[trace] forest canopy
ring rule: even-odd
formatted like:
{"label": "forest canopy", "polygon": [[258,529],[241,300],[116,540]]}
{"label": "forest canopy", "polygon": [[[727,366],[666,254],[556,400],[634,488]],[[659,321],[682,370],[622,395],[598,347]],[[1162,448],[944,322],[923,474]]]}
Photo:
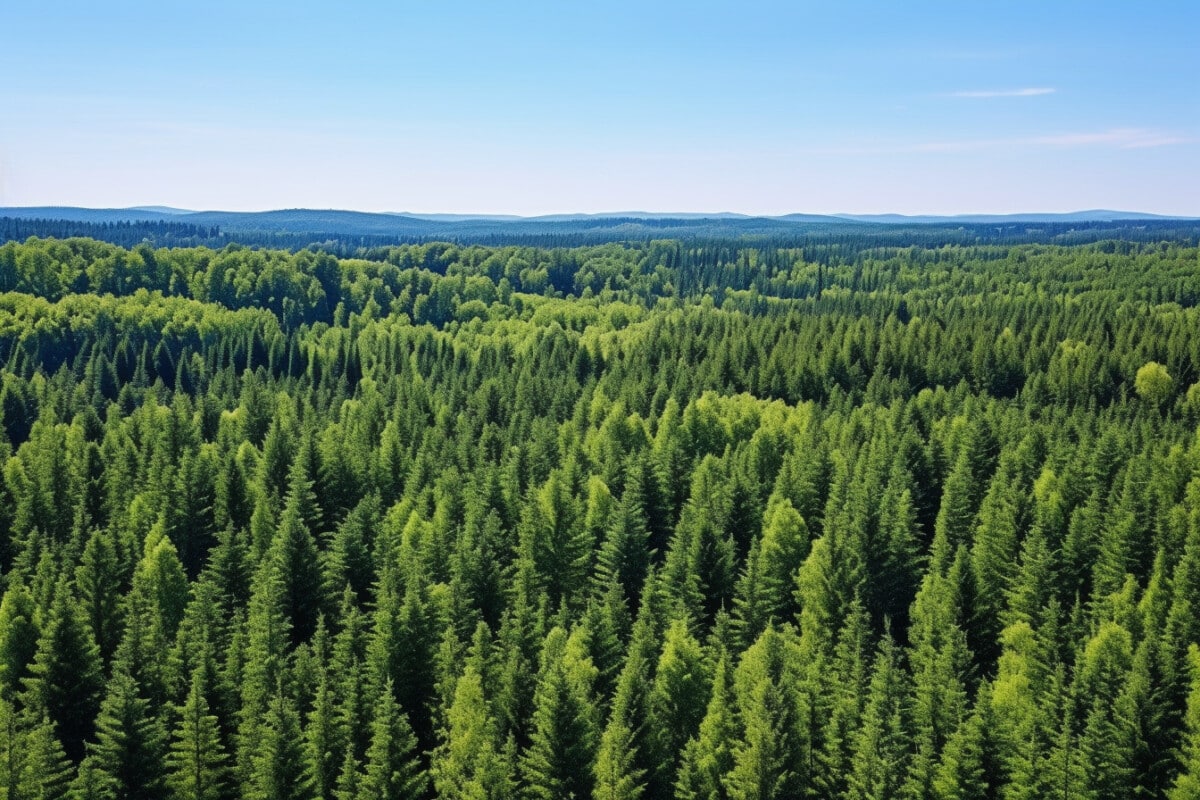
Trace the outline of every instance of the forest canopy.
{"label": "forest canopy", "polygon": [[0,797],[372,800],[383,798],[846,798],[1197,798],[1200,785],[1200,250],[1188,240],[903,246],[813,239],[805,243],[659,240],[552,247],[437,242],[375,247],[348,259],[317,249],[123,247],[87,238],[10,240],[0,250]]}

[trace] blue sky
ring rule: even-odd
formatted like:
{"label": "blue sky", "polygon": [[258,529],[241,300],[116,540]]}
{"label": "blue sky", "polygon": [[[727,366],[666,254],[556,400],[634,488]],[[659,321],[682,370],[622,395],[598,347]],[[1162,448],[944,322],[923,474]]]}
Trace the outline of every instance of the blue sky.
{"label": "blue sky", "polygon": [[39,1],[8,4],[0,65],[0,205],[173,206],[246,210],[291,207],[530,214],[608,210],[788,212],[993,213],[1107,208],[1200,216],[1200,2],[1005,2],[653,3],[344,2],[339,4],[84,2]]}

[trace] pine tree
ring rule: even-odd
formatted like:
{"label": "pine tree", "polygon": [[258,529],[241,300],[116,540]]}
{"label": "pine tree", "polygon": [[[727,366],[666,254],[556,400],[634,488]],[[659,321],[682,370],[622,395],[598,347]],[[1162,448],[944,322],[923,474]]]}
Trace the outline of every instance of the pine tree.
{"label": "pine tree", "polygon": [[66,796],[71,777],[71,766],[50,718],[43,713],[41,717],[30,722],[30,726],[21,738],[22,755],[19,776],[14,782],[16,790],[9,798],[35,798],[39,800],[59,800]]}
{"label": "pine tree", "polygon": [[1188,653],[1188,663],[1192,680],[1185,721],[1186,729],[1182,751],[1182,769],[1168,795],[1171,800],[1200,800],[1200,647],[1193,644]]}
{"label": "pine tree", "polygon": [[123,582],[113,538],[109,533],[96,530],[90,536],[75,574],[75,584],[100,652],[102,662],[108,665],[116,649],[123,627]]}
{"label": "pine tree", "polygon": [[974,483],[975,478],[970,447],[964,447],[946,480],[935,526],[931,557],[931,569],[943,572],[948,569],[958,547],[970,544],[972,528],[975,512]]}
{"label": "pine tree", "polygon": [[14,699],[30,675],[30,669],[37,652],[39,639],[39,629],[33,597],[22,583],[14,582],[8,586],[0,603],[0,698]]}
{"label": "pine tree", "polygon": [[572,495],[567,480],[559,470],[555,470],[540,490],[527,501],[520,528],[520,553],[532,561],[539,581],[548,595],[553,608],[574,599],[586,584],[586,578],[590,570],[593,544],[588,541],[577,499]]}
{"label": "pine tree", "polygon": [[[335,683],[325,654],[318,652],[317,683],[304,730],[308,775],[312,783],[317,800],[332,800],[339,771],[349,744],[349,737],[345,727],[346,720],[339,715]],[[322,622],[314,641],[320,641],[324,638]]]}
{"label": "pine tree", "polygon": [[382,516],[379,496],[374,492],[362,499],[338,526],[333,536],[323,562],[325,581],[328,586],[339,590],[346,585],[350,586],[360,601],[365,601],[369,595],[374,572],[370,554],[370,548],[373,530],[377,527]]}
{"label": "pine tree", "polygon": [[900,654],[888,635],[880,643],[872,672],[871,682],[861,725],[854,736],[852,769],[848,782],[847,800],[885,800],[898,796],[904,778],[908,745],[905,697],[907,693],[906,678],[900,660]]}
{"label": "pine tree", "polygon": [[54,598],[45,623],[23,697],[23,704],[38,717],[44,712],[56,730],[68,758],[77,763],[83,758],[85,741],[91,738],[100,704],[101,679],[99,653],[88,626],[72,597],[66,581],[60,581],[54,591]]}
{"label": "pine tree", "polygon": [[635,471],[628,480],[623,494],[606,530],[597,557],[597,567],[594,582],[598,594],[606,589],[610,581],[614,582],[621,588],[623,597],[635,611],[640,601],[639,595],[649,567],[651,555],[649,548],[650,534],[645,517],[645,501],[640,471]]}
{"label": "pine tree", "polygon": [[635,766],[636,750],[634,744],[634,734],[627,719],[622,716],[611,719],[602,736],[595,768],[596,783],[593,796],[597,800],[637,800],[644,795],[646,788],[643,778],[643,772]]}
{"label": "pine tree", "polygon": [[934,796],[940,800],[987,800],[1000,797],[999,772],[993,738],[994,724],[990,697],[985,683],[973,712],[950,737],[942,754],[942,759],[933,782]]}
{"label": "pine tree", "polygon": [[314,800],[314,794],[304,769],[303,743],[298,715],[291,701],[278,686],[271,698],[263,724],[258,730],[259,739],[252,745],[252,769],[243,796],[248,800]]}
{"label": "pine tree", "polygon": [[595,798],[607,800],[635,800],[647,792],[647,768],[643,765],[650,761],[650,744],[646,739],[647,724],[644,718],[645,703],[644,684],[648,667],[643,654],[636,646],[631,648],[630,656],[621,675],[608,722],[601,736],[595,767]]}
{"label": "pine tree", "polygon": [[698,731],[708,699],[710,679],[699,642],[692,637],[684,620],[676,618],[668,627],[647,700],[647,737],[651,743],[655,779],[652,785],[665,794],[675,782],[683,747]]}
{"label": "pine tree", "polygon": [[[243,631],[244,651],[238,673],[227,669],[227,674],[239,691],[237,746],[235,751],[237,778],[242,787],[248,787],[255,768],[255,756],[264,737],[262,730],[273,707],[284,701],[275,698],[281,691],[287,671],[287,653],[289,638],[289,622],[283,612],[283,585],[277,571],[270,562],[264,562],[257,572]],[[285,709],[275,708],[276,725],[288,722]],[[230,648],[230,656],[237,654],[236,637]]]}
{"label": "pine tree", "polygon": [[[905,797],[925,797],[930,795],[940,754],[948,739],[965,718],[967,703],[967,683],[971,662],[965,634],[957,622],[958,609],[955,602],[955,586],[931,568],[914,603],[912,617],[910,662],[913,679],[912,728],[913,754],[904,788]],[[959,548],[959,558],[966,554],[964,546]]]}
{"label": "pine tree", "polygon": [[334,794],[335,800],[357,800],[360,796],[360,788],[362,779],[361,766],[353,751],[348,750],[339,774]]}
{"label": "pine tree", "polygon": [[594,784],[593,768],[598,742],[596,710],[591,697],[595,669],[583,651],[582,644],[573,638],[569,639],[563,628],[553,628],[546,637],[535,695],[530,745],[522,756],[520,763],[525,795],[539,800],[582,799],[591,796]]}
{"label": "pine tree", "polygon": [[490,713],[484,695],[481,675],[474,666],[468,665],[455,684],[454,698],[448,710],[442,743],[434,753],[431,770],[435,789],[439,796],[469,798],[473,800],[506,800],[515,796],[515,785],[510,754],[499,744],[496,724]]}
{"label": "pine tree", "polygon": [[731,748],[736,734],[736,715],[733,707],[732,672],[727,654],[721,651],[716,659],[709,701],[697,736],[689,740],[683,750],[676,785],[676,795],[683,800],[724,800],[729,796],[723,778],[733,769],[734,761]]}
{"label": "pine tree", "polygon": [[385,684],[392,683],[397,700],[405,711],[424,751],[432,748],[434,742],[431,708],[436,683],[434,656],[437,640],[423,579],[414,569],[408,577],[407,585],[402,581],[400,568],[384,567],[378,589],[373,632],[368,651],[373,691],[380,691]]}
{"label": "pine tree", "polygon": [[732,748],[732,769],[722,777],[730,800],[765,800],[797,796],[804,791],[803,777],[797,769],[806,756],[797,723],[797,716],[801,711],[791,672],[798,660],[789,637],[769,627],[744,654],[736,670],[734,683],[739,715],[739,731]]}
{"label": "pine tree", "polygon": [[267,556],[279,576],[282,586],[282,610],[290,622],[291,642],[297,644],[308,641],[316,628],[318,618],[326,607],[326,592],[315,540],[302,515],[301,492],[289,494],[288,503],[283,512],[278,529]]}
{"label": "pine tree", "polygon": [[154,717],[147,701],[140,696],[137,683],[120,664],[108,685],[108,692],[96,721],[96,742],[88,748],[100,783],[111,796],[133,800],[154,800],[167,797],[164,762],[166,738],[159,720]]}
{"label": "pine tree", "polygon": [[394,693],[390,682],[384,686],[375,709],[371,742],[366,755],[363,777],[358,788],[358,800],[404,800],[423,796],[428,778],[417,755],[417,741],[406,717],[394,697]]}
{"label": "pine tree", "polygon": [[173,731],[170,752],[167,756],[168,781],[173,797],[179,800],[220,800],[224,797],[229,777],[226,753],[224,749],[217,717],[211,714],[207,699],[204,672],[201,667],[194,671],[186,701],[178,710],[179,722]]}

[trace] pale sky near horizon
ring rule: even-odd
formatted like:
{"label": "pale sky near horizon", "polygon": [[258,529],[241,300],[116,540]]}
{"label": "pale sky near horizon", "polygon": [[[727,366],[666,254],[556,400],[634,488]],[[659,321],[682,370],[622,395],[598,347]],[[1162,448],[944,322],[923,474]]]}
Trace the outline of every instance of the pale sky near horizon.
{"label": "pale sky near horizon", "polygon": [[257,3],[63,2],[11,3],[4,11],[0,69],[0,206],[65,205],[108,207],[167,205],[195,209],[345,208],[382,211],[534,214],[623,210],[923,214],[1043,212],[1102,208],[1200,217],[1200,2],[1162,2],[871,2],[503,3],[431,2]]}

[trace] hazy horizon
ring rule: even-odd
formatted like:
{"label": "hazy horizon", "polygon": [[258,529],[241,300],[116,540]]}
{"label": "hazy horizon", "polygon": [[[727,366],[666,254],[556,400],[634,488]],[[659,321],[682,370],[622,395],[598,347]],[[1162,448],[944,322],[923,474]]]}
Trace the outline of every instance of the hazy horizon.
{"label": "hazy horizon", "polygon": [[171,207],[236,211],[311,208],[422,214],[543,216],[643,209],[653,213],[1003,215],[1105,209],[1176,216],[1200,216],[1200,51],[1193,42],[1200,7],[1177,1],[1140,9],[1116,2],[1042,4],[1024,0],[991,8],[945,2],[805,4],[619,3],[596,7],[452,3],[404,8],[371,2],[340,10],[223,2],[183,8],[138,2],[99,6],[84,3],[18,4],[5,17],[15,35],[0,54],[0,71],[17,78],[0,87],[0,206]]}
{"label": "hazy horizon", "polygon": [[487,217],[531,220],[550,217],[616,217],[630,215],[662,218],[685,217],[718,217],[727,216],[768,219],[790,216],[822,216],[855,219],[869,217],[939,218],[1064,216],[1100,212],[1179,219],[1200,219],[1200,214],[1163,214],[1131,208],[1076,208],[1059,210],[1027,209],[1012,212],[970,211],[939,214],[918,212],[856,212],[852,211],[820,212],[798,210],[766,214],[755,214],[729,209],[689,211],[642,209],[611,209],[596,211],[554,211],[537,214],[518,214],[507,212],[480,212],[453,210],[418,211],[403,209],[375,209],[309,206],[245,208],[185,208],[158,203],[148,203],[125,206],[81,206],[54,203],[33,205],[0,205],[0,209],[60,208],[93,211],[157,211],[169,214],[242,213],[251,214],[293,211],[354,213],[396,216],[464,218]]}

